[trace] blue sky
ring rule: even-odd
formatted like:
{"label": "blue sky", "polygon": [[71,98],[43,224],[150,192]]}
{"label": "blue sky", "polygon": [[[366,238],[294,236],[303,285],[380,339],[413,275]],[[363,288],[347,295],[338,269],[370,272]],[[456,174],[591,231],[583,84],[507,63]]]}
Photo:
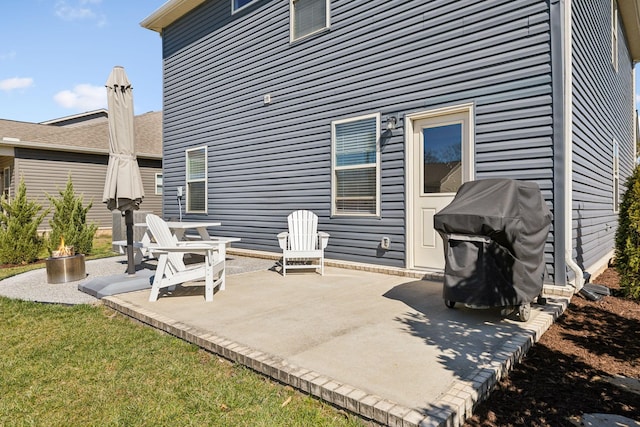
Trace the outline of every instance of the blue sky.
{"label": "blue sky", "polygon": [[38,122],[107,107],[105,83],[114,65],[123,65],[133,86],[135,114],[162,110],[162,77],[161,38],[158,33],[142,28],[139,23],[164,4],[167,0],[10,0],[2,3],[2,22],[0,29],[0,118],[21,121]]}
{"label": "blue sky", "polygon": [[[124,67],[133,86],[135,114],[162,110],[161,38],[158,33],[142,28],[139,23],[164,4],[167,0],[10,0],[2,3],[2,24],[0,30],[0,119],[39,122],[106,107],[106,92],[104,85],[113,66],[120,65]],[[636,69],[638,83],[635,95],[636,105],[640,105],[640,64]]]}

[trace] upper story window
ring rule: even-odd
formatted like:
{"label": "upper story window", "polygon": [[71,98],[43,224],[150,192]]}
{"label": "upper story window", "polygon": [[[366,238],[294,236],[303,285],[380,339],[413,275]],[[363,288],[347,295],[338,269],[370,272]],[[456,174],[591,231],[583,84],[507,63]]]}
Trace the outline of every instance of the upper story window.
{"label": "upper story window", "polygon": [[611,0],[611,61],[615,71],[618,72],[618,41],[619,19],[617,0]]}
{"label": "upper story window", "polygon": [[207,147],[200,147],[192,149],[186,151],[186,211],[189,213],[206,213],[207,203]]}
{"label": "upper story window", "polygon": [[252,3],[256,2],[258,0],[231,0],[232,4],[232,13],[234,13],[247,6]]}
{"label": "upper story window", "polygon": [[290,0],[290,20],[291,42],[322,30],[329,27],[330,23],[330,0]]}
{"label": "upper story window", "polygon": [[380,202],[380,163],[379,148],[380,120],[379,113],[351,119],[336,121],[332,123],[332,215],[339,215],[379,216]]}

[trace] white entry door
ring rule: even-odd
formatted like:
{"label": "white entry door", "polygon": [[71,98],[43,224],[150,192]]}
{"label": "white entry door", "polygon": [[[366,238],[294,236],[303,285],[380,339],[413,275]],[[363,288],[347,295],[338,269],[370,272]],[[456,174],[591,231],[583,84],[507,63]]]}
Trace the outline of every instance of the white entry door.
{"label": "white entry door", "polygon": [[461,111],[446,111],[440,114],[434,113],[418,116],[411,122],[412,131],[409,158],[412,163],[409,169],[412,181],[410,198],[411,212],[408,232],[410,236],[409,267],[419,269],[440,270],[444,268],[444,248],[442,239],[434,227],[433,221],[434,215],[451,202],[462,183],[471,180],[473,173],[471,114],[471,108],[465,108]]}

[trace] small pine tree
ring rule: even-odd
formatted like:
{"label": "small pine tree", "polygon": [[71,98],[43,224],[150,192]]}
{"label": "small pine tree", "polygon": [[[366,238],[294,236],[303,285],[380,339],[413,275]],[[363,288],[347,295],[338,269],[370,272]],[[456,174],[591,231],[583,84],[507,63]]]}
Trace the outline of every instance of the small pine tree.
{"label": "small pine tree", "polygon": [[36,261],[44,247],[45,241],[38,233],[39,226],[49,210],[39,213],[44,207],[27,199],[27,191],[25,181],[21,178],[16,196],[13,200],[3,198],[0,202],[0,264],[25,264]]}
{"label": "small pine tree", "polygon": [[76,197],[71,178],[70,174],[65,189],[59,192],[59,198],[46,194],[54,210],[53,216],[50,222],[51,231],[48,241],[48,250],[51,253],[59,247],[62,237],[66,246],[73,246],[75,253],[90,254],[93,247],[93,240],[98,227],[96,224],[87,225],[86,219],[87,213],[92,206],[91,201],[87,207],[83,207],[83,200],[82,196]]}
{"label": "small pine tree", "polygon": [[640,166],[636,166],[632,174],[628,179],[626,185],[626,190],[623,196],[619,211],[619,216],[618,227],[615,238],[615,263],[616,269],[620,276],[620,285],[626,296],[636,299],[640,299]]}

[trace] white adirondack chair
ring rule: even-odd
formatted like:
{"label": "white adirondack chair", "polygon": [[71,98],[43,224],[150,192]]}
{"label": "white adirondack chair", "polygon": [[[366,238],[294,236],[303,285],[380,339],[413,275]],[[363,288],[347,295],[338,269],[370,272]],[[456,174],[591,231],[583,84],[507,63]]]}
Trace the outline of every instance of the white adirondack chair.
{"label": "white adirondack chair", "polygon": [[[291,213],[288,217],[288,231],[279,233],[278,236],[279,245],[283,252],[282,267],[282,274],[286,277],[286,270],[289,269],[301,268],[305,269],[314,268],[320,268],[320,274],[324,276],[324,250],[327,246],[329,237],[328,233],[317,231],[318,218],[316,214],[310,211],[304,210],[299,210]],[[316,261],[317,263],[310,264],[305,261]]]}
{"label": "white adirondack chair", "polygon": [[[178,241],[169,228],[165,221],[156,215],[150,213],[146,218],[147,226],[158,246],[153,246],[153,253],[158,259],[157,267],[153,282],[149,301],[157,301],[160,289],[191,281],[205,281],[205,301],[212,301],[215,286],[221,290],[225,289],[225,271],[226,241],[222,239],[211,241]],[[205,254],[205,263],[188,266],[184,265],[183,256],[187,253]]]}

